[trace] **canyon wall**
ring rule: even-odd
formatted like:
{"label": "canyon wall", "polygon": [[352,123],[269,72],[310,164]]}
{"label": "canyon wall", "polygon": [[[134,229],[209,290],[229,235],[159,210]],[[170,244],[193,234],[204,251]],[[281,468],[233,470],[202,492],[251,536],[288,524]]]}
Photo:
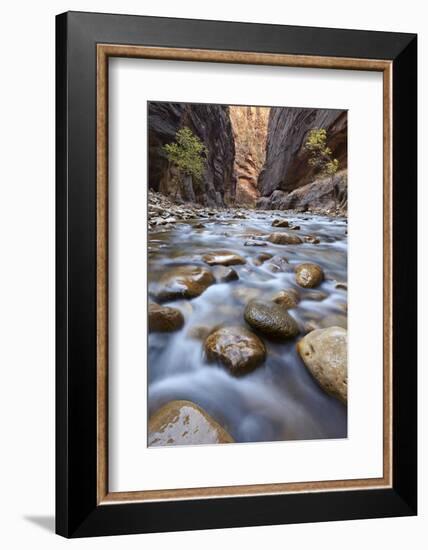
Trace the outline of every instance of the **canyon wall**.
{"label": "canyon wall", "polygon": [[[224,206],[233,202],[235,197],[235,183],[234,166],[235,150],[233,133],[229,115],[229,107],[220,105],[150,102],[148,107],[149,129],[149,188],[161,192],[177,201],[188,201],[195,202],[209,206]],[[163,146],[174,141],[176,132],[182,127],[188,127],[203,142],[207,149],[206,166],[203,178],[200,183],[194,182],[191,177],[179,178],[176,170],[168,161]]]}
{"label": "canyon wall", "polygon": [[[328,209],[339,200],[342,210],[346,210],[347,200],[347,112],[340,110],[289,108],[274,107],[270,109],[266,150],[266,160],[258,180],[258,187],[261,196],[256,205],[261,208],[294,208],[304,210],[313,208]],[[324,128],[327,132],[327,144],[332,149],[333,157],[339,159],[339,172],[333,180],[320,177],[316,170],[308,164],[309,156],[303,145],[311,128]]]}
{"label": "canyon wall", "polygon": [[258,178],[265,161],[267,131],[270,108],[250,106],[230,106],[229,110],[235,143],[235,157],[234,168],[236,180],[235,204],[239,205],[254,207],[260,195],[258,187]]}

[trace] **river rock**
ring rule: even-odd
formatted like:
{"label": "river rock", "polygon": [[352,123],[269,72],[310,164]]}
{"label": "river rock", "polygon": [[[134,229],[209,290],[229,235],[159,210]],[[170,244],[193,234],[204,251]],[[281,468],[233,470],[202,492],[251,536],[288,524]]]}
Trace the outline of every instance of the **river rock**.
{"label": "river rock", "polygon": [[170,307],[161,306],[157,304],[151,303],[148,309],[148,314],[149,332],[172,332],[180,329],[184,324],[184,317],[180,310]]}
{"label": "river rock", "polygon": [[165,301],[183,298],[191,299],[197,297],[205,291],[207,287],[215,283],[215,279],[213,275],[208,269],[198,266],[179,266],[172,269],[160,277],[159,281],[155,287],[154,293],[157,299],[161,301]]}
{"label": "river rock", "polygon": [[299,265],[295,268],[296,280],[297,284],[305,288],[312,288],[317,286],[323,281],[324,277],[324,273],[321,267],[316,264],[310,263],[304,263]]}
{"label": "river rock", "polygon": [[347,317],[346,315],[336,314],[332,314],[327,316],[320,320],[320,327],[325,328],[334,326],[338,326],[347,329]]}
{"label": "river rock", "polygon": [[267,244],[265,241],[257,240],[247,240],[249,241],[245,241],[244,246],[259,246],[257,247],[263,246],[267,246]]}
{"label": "river rock", "polygon": [[299,236],[285,232],[276,232],[278,233],[273,233],[269,235],[268,240],[274,244],[282,245],[291,244],[299,244],[303,242]]}
{"label": "river rock", "polygon": [[338,282],[335,284],[335,288],[338,289],[346,290],[348,289],[347,284],[346,282]]}
{"label": "river rock", "polygon": [[282,290],[273,296],[272,301],[288,309],[295,308],[298,304],[300,299],[298,291],[294,289],[285,289],[287,290]]}
{"label": "river rock", "polygon": [[318,244],[320,243],[320,239],[318,237],[311,235],[309,235],[304,237],[305,242],[312,244]]}
{"label": "river rock", "polygon": [[286,272],[290,270],[290,266],[287,258],[283,256],[279,255],[276,255],[272,257],[267,265],[268,269],[273,272]]}
{"label": "river rock", "polygon": [[275,227],[289,227],[289,223],[288,220],[282,219],[274,219],[272,223],[272,226]]}
{"label": "river rock", "polygon": [[310,291],[305,293],[303,297],[303,299],[308,300],[321,301],[325,300],[328,296],[328,294],[324,292],[316,290],[312,290]]}
{"label": "river rock", "polygon": [[297,349],[305,365],[323,389],[346,404],[347,398],[347,331],[340,327],[330,327],[330,328],[314,330],[310,332],[298,342]]}
{"label": "river rock", "polygon": [[237,272],[233,268],[222,265],[218,265],[213,267],[213,273],[215,277],[217,282],[228,282],[239,279]]}
{"label": "river rock", "polygon": [[226,266],[242,264],[246,263],[245,259],[239,255],[229,251],[225,250],[221,250],[206,254],[202,258],[204,262],[210,265],[221,265]]}
{"label": "river rock", "polygon": [[240,326],[227,326],[219,329],[210,334],[206,340],[204,345],[205,351],[208,361],[213,361],[222,363],[232,374],[237,376],[248,373],[262,364],[265,359],[266,351],[264,344],[256,335],[245,328]]}
{"label": "river rock", "polygon": [[211,326],[203,325],[195,325],[191,327],[190,327],[186,335],[190,338],[198,340],[205,340],[209,335],[212,332],[216,329],[218,325]]}
{"label": "river rock", "polygon": [[265,261],[271,258],[272,258],[272,254],[268,253],[262,253],[257,255],[253,262],[254,265],[258,266],[262,265]]}
{"label": "river rock", "polygon": [[168,402],[150,417],[148,425],[148,446],[184,445],[209,444],[226,443],[233,443],[234,440],[226,430],[204,410],[193,402],[181,400]]}
{"label": "river rock", "polygon": [[299,332],[299,328],[297,323],[293,317],[289,314],[286,308],[273,302],[265,302],[253,300],[247,304],[244,313],[244,317],[247,323],[253,328],[259,331],[268,337],[279,340],[284,340],[295,337]]}

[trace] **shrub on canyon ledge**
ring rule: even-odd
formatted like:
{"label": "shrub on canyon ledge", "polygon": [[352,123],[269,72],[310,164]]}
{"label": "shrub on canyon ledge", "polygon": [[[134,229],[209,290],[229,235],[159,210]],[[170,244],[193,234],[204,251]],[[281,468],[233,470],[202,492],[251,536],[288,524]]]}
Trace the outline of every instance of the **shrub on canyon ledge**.
{"label": "shrub on canyon ledge", "polygon": [[333,176],[337,171],[339,167],[339,160],[332,157],[332,150],[327,145],[327,133],[325,129],[321,128],[314,128],[309,131],[304,147],[309,153],[309,157],[308,164],[319,170],[322,175],[326,175]]}
{"label": "shrub on canyon ledge", "polygon": [[207,149],[201,141],[187,126],[177,131],[175,137],[175,141],[163,147],[169,161],[174,164],[182,175],[190,175],[197,182],[201,181],[204,172],[206,160],[205,157]]}

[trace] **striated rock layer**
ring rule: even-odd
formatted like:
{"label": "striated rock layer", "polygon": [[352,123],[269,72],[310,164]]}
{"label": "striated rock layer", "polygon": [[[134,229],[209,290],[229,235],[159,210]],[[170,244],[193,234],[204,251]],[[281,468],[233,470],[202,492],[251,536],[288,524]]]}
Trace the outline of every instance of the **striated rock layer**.
{"label": "striated rock layer", "polygon": [[236,179],[236,189],[235,200],[236,204],[254,207],[260,195],[258,187],[258,178],[265,161],[267,131],[270,108],[251,106],[230,106],[229,111],[235,142],[235,157],[234,168]]}
{"label": "striated rock layer", "polygon": [[[347,191],[347,112],[339,110],[274,107],[270,109],[266,149],[266,161],[257,181],[261,197],[257,203],[259,208],[282,208],[286,209],[331,208],[338,202],[337,206],[346,211]],[[333,153],[333,157],[339,159],[339,172],[333,180],[338,198],[334,200],[334,192],[331,178],[322,178],[313,167],[308,164],[309,157],[303,145],[311,128],[323,128],[327,130],[327,142]]]}
{"label": "striated rock layer", "polygon": [[[229,116],[229,107],[221,105],[178,103],[149,102],[149,188],[169,196],[176,201],[188,201],[195,202],[208,206],[224,206],[233,202],[235,195],[235,184],[234,165],[235,149],[233,132]],[[190,176],[180,181],[174,168],[170,165],[162,148],[166,144],[174,141],[177,130],[187,126],[204,143],[208,150],[205,173],[202,182],[196,184]]]}

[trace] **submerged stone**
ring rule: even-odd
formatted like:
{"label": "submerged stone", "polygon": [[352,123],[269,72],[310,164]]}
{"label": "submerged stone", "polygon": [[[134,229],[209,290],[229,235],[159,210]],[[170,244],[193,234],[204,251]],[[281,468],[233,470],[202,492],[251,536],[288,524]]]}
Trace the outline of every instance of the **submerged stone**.
{"label": "submerged stone", "polygon": [[265,359],[266,351],[264,344],[259,337],[245,328],[240,326],[227,326],[219,329],[210,334],[206,340],[204,345],[205,351],[208,361],[214,361],[223,364],[233,375],[238,376],[250,372],[262,364]]}
{"label": "submerged stone", "polygon": [[294,337],[300,332],[297,322],[288,312],[286,308],[273,302],[265,302],[253,300],[247,304],[244,313],[245,321],[253,328],[261,332],[265,335],[273,339],[282,340],[286,340]]}

